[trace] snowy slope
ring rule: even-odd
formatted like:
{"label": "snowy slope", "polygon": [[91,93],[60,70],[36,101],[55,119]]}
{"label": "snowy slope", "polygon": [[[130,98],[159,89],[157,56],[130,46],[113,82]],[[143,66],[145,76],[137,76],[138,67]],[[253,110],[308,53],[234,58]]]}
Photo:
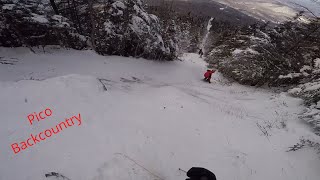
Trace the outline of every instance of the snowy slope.
{"label": "snowy slope", "polygon": [[[309,9],[318,16],[320,16],[320,1],[316,0],[235,0],[237,1],[231,0],[210,0],[213,1],[218,2],[234,8],[244,12],[249,15],[256,18],[277,23],[291,19],[301,10],[307,11],[303,8],[301,6],[307,7]],[[311,15],[310,13],[306,12],[307,15]],[[221,9],[224,11],[226,9]]]}
{"label": "snowy slope", "polygon": [[[214,83],[208,84],[201,81],[206,64],[196,54],[186,54],[181,61],[169,62],[159,62],[111,56],[107,57],[100,56],[91,51],[55,50],[35,54],[24,48],[13,49],[1,48],[0,71],[0,112],[1,116],[0,137],[0,180],[37,180],[46,179],[43,174],[53,171],[58,172],[74,180],[138,180],[163,179],[170,180],[185,179],[185,175],[177,168],[188,170],[191,166],[201,166],[212,170],[219,179],[256,180],[288,180],[299,179],[317,180],[320,175],[319,169],[320,165],[319,157],[314,150],[306,148],[296,152],[286,152],[289,146],[297,143],[301,137],[316,141],[320,139],[312,133],[310,128],[298,120],[297,115],[303,109],[301,100],[290,97],[285,93],[277,94],[265,90],[241,86],[234,83],[229,83],[218,73],[214,75]],[[24,140],[32,133],[36,134],[54,126],[67,118],[80,113],[82,118],[82,124],[69,127],[58,134],[38,143],[15,155],[9,145]],[[46,107],[52,109],[52,116],[40,122],[36,122],[31,126],[27,118],[30,113],[43,111]]]}
{"label": "snowy slope", "polygon": [[278,0],[278,1],[291,7],[297,10],[302,10],[306,11],[306,9],[300,7],[303,6],[307,8],[315,14],[315,15],[320,16],[320,1],[318,0]]}

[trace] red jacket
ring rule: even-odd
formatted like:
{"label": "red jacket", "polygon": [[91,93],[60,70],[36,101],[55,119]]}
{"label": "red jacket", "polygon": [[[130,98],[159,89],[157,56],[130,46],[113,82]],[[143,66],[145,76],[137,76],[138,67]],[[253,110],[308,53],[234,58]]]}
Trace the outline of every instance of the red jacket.
{"label": "red jacket", "polygon": [[211,78],[212,74],[216,71],[212,70],[207,70],[207,71],[204,75],[205,78]]}

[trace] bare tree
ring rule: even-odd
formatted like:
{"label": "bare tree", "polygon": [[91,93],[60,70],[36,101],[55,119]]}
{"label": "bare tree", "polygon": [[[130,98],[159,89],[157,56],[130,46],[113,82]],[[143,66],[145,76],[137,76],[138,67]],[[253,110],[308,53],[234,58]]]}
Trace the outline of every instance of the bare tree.
{"label": "bare tree", "polygon": [[95,35],[96,31],[95,33],[95,28],[96,24],[94,16],[94,10],[93,8],[94,2],[93,0],[89,0],[88,3],[88,7],[91,24],[91,31],[90,35],[91,43],[93,50],[96,50]]}
{"label": "bare tree", "polygon": [[50,0],[50,3],[56,15],[57,14],[58,16],[59,12],[59,11],[54,0]]}

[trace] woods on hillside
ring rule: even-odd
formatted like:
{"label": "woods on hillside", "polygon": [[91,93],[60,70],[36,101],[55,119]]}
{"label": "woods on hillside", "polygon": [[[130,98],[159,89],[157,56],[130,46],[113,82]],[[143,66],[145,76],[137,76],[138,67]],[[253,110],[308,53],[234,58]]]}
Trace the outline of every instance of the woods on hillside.
{"label": "woods on hillside", "polygon": [[0,46],[9,47],[13,47],[26,46],[31,48],[37,46],[43,47],[49,45],[58,45],[62,47],[82,50],[83,49],[92,49],[103,55],[115,55],[141,57],[148,59],[167,60],[175,60],[182,52],[189,51],[196,51],[203,35],[204,24],[207,22],[206,18],[187,15],[180,16],[169,9],[165,2],[162,6],[157,8],[153,7],[149,7],[140,0],[96,0],[92,1],[68,0],[47,0],[43,1],[31,0],[16,1],[10,0],[0,0],[0,22],[2,25],[0,28]]}
{"label": "woods on hillside", "polygon": [[299,21],[300,14],[295,19],[276,25],[270,25],[267,23],[254,24],[247,26],[233,26],[228,23],[216,23],[211,29],[206,59],[209,63],[211,67],[217,68],[226,77],[234,80],[242,84],[260,87],[266,85],[270,87],[282,87],[286,90],[290,89],[289,93],[297,97],[304,98],[307,108],[300,118],[312,124],[317,134],[320,134],[320,100],[320,65],[320,17],[310,17],[308,23]]}
{"label": "woods on hillside", "polygon": [[[210,68],[216,68],[226,77],[245,85],[258,86],[283,87],[293,95],[304,99],[308,108],[301,118],[311,123],[320,135],[320,25],[320,18],[313,15],[309,16],[308,21],[301,21],[300,17],[305,14],[301,11],[294,19],[278,24],[259,22],[255,22],[249,25],[223,20],[200,13],[178,10],[171,1],[163,1],[157,5],[149,5],[140,0],[21,0],[0,0],[0,46],[9,47],[18,47],[25,46],[31,48],[52,45],[80,50],[91,49],[102,55],[116,55],[159,60],[175,60],[184,52],[196,52],[203,47]],[[212,18],[208,39],[205,44],[201,44],[206,32],[207,22]]]}
{"label": "woods on hillside", "polygon": [[144,6],[140,0],[132,0],[118,1],[114,0],[102,1],[55,0],[47,1],[27,0],[22,1],[2,0],[0,2],[0,21],[1,25],[0,34],[0,46],[11,47],[27,46],[30,47],[36,46],[57,45],[68,48],[79,49],[86,49],[90,48],[103,55],[116,55],[140,57],[151,59],[160,59],[171,60],[177,58],[175,41],[167,37],[165,42],[158,17],[147,13]]}

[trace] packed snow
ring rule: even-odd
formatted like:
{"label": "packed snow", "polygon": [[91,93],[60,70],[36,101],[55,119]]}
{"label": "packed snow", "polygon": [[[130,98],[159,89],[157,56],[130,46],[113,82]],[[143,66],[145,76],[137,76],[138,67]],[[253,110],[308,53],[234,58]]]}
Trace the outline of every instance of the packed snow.
{"label": "packed snow", "polygon": [[[266,90],[250,87],[246,87],[227,81],[218,72],[214,74],[213,84],[202,82],[203,74],[206,70],[206,63],[196,54],[185,54],[180,61],[162,62],[112,56],[103,57],[91,51],[61,50],[52,48],[33,52],[26,48],[0,48],[0,55],[0,112],[1,116],[0,137],[0,180],[44,180],[47,172],[58,172],[73,180],[137,180],[164,179],[169,180],[186,179],[185,175],[179,168],[187,170],[193,166],[201,166],[213,171],[218,179],[257,180],[268,180],[272,179],[283,180],[303,179],[316,180],[320,177],[320,165],[319,156],[313,149],[305,148],[295,152],[285,152],[302,138],[319,142],[319,137],[312,132],[311,128],[298,119],[298,114],[303,111],[302,100],[291,97],[285,93],[276,93]],[[20,142],[32,134],[36,134],[54,126],[67,118],[81,113],[82,122],[80,126],[75,125],[16,154],[11,150],[11,144]],[[47,108],[52,109],[52,116],[30,125],[27,115]]]}

